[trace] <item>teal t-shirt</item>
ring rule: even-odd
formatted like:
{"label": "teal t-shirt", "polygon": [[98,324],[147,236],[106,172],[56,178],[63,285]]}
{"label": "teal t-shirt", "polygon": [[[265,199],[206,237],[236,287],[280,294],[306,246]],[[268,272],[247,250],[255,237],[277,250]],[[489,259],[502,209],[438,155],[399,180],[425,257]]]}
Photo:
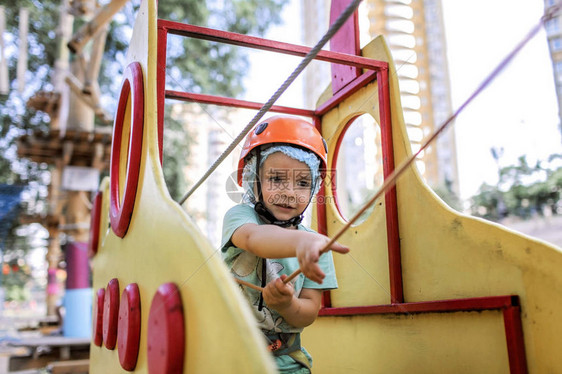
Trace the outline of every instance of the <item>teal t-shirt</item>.
{"label": "teal t-shirt", "polygon": [[[223,259],[235,277],[259,286],[262,284],[262,259],[255,255],[242,249],[235,247],[231,241],[232,236],[236,229],[247,223],[263,224],[251,205],[241,204],[233,207],[225,214],[222,233],[221,248]],[[300,332],[304,329],[295,327],[289,324],[274,309],[269,309],[265,303],[261,311],[258,310],[260,292],[241,285],[240,288],[248,300],[260,328],[267,333],[295,333]],[[326,290],[338,288],[331,250],[320,257],[319,265],[326,275],[321,285],[307,278],[301,273],[291,281],[294,287],[297,298],[303,288]],[[294,257],[278,259],[266,259],[266,284],[284,274],[289,275],[299,268],[298,260]],[[281,372],[297,369],[301,366],[288,356],[275,357]],[[311,232],[315,232],[300,224],[296,229]],[[303,349],[311,362],[313,362],[307,352]]]}

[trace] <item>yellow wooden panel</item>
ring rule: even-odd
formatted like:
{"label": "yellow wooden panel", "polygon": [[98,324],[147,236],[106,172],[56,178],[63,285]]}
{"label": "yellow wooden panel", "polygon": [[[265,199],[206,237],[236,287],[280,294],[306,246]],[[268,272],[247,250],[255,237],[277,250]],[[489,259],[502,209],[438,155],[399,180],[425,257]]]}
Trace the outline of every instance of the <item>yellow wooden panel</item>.
{"label": "yellow wooden panel", "polygon": [[[332,291],[332,306],[348,306],[382,304],[390,304],[390,294],[385,209],[384,198],[378,200],[373,211],[365,221],[346,232],[339,241],[348,245],[353,250],[347,256],[334,255],[334,261],[338,270],[338,281],[340,289]],[[347,123],[356,116],[367,113],[373,117],[379,123],[378,106],[378,93],[376,80],[363,88],[329,112],[322,119],[322,132],[328,144],[329,153],[327,162],[334,167],[334,152],[337,143]],[[326,194],[327,205],[326,209],[328,234],[333,235],[341,229],[346,223],[338,211],[331,189],[327,189]],[[365,288],[369,292],[362,292]]]}
{"label": "yellow wooden panel", "polygon": [[442,373],[469,374],[477,373],[508,374],[509,370],[506,342],[504,335],[502,312],[497,311],[470,312],[400,315],[380,315],[345,317],[322,317],[310,328],[306,329],[303,335],[304,345],[314,358],[314,367],[316,372],[325,374],[346,373],[405,373],[428,374]]}
{"label": "yellow wooden panel", "polygon": [[[121,293],[128,283],[138,283],[141,301],[141,318],[140,349],[135,373],[148,373],[147,358],[147,322],[152,299],[158,288],[163,283],[174,282],[180,290],[184,310],[186,346],[184,352],[184,373],[270,373],[275,371],[275,365],[266,350],[261,333],[257,330],[253,317],[246,301],[238,290],[217,249],[212,247],[177,203],[170,199],[163,177],[158,154],[156,104],[156,0],[143,0],[140,7],[128,53],[128,62],[138,61],[143,68],[145,96],[143,146],[139,182],[134,208],[127,234],[121,239],[108,229],[109,190],[107,180],[101,184],[105,191],[102,206],[100,247],[98,253],[93,259],[93,289],[105,288],[110,279],[118,278]],[[100,374],[126,372],[120,367],[117,349],[113,351],[91,345],[91,372]]]}

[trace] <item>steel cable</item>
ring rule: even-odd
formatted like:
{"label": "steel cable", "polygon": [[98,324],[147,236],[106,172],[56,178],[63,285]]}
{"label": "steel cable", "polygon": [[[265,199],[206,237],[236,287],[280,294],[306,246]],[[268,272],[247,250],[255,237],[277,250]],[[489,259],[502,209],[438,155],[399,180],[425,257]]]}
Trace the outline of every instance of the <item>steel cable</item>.
{"label": "steel cable", "polygon": [[353,0],[330,27],[325,34],[316,45],[312,48],[295,69],[271,97],[261,108],[248,124],[219,157],[207,171],[194,185],[178,202],[181,206],[197,189],[218,167],[230,154],[256,124],[294,81],[306,67],[316,56],[324,46],[343,25],[360,4],[361,0]]}

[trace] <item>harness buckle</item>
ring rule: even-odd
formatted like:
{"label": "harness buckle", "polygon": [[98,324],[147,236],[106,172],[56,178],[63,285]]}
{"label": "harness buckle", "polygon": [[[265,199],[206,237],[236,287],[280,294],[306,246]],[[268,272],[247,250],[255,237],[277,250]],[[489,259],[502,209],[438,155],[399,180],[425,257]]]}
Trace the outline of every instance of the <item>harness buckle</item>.
{"label": "harness buckle", "polygon": [[279,339],[276,340],[267,346],[268,350],[272,352],[274,352],[280,349],[283,345],[282,341]]}

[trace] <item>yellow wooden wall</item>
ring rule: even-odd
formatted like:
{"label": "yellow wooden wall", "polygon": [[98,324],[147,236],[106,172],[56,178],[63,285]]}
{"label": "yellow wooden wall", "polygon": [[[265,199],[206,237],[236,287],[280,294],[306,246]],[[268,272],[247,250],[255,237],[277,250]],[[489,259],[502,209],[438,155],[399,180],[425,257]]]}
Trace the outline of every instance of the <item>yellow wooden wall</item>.
{"label": "yellow wooden wall", "polygon": [[[556,317],[562,307],[562,255],[560,249],[541,241],[524,236],[487,221],[462,215],[450,209],[425,185],[413,165],[397,182],[398,212],[405,302],[415,302],[517,294],[521,301],[523,330],[529,371],[533,373],[557,372],[562,364],[562,357],[556,353],[562,344],[562,321]],[[313,353],[319,373],[385,373],[389,372],[442,373],[509,373],[509,367],[502,311],[478,312],[433,313],[402,315],[382,315],[343,317],[321,317],[304,334],[305,345]],[[348,231],[340,241],[352,248],[349,256],[335,256],[340,288],[331,294],[333,307],[390,304],[390,295],[384,202],[381,198],[367,220]],[[378,123],[378,103],[375,83],[362,89],[325,115],[322,120],[324,138],[329,139],[330,159],[341,131],[347,122],[356,115],[370,113]],[[363,49],[363,56],[390,62],[391,112],[395,165],[400,165],[411,153],[403,118],[395,67],[383,38],[379,37]],[[327,210],[328,235],[334,235],[345,224],[329,194]],[[332,94],[328,89],[321,100],[325,100]]]}
{"label": "yellow wooden wall", "polygon": [[[140,349],[135,373],[148,373],[147,360],[147,322],[152,298],[161,284],[173,281],[180,289],[185,319],[185,330],[184,373],[275,373],[275,366],[263,344],[262,337],[256,328],[251,312],[225,266],[217,249],[213,248],[178,204],[171,199],[167,191],[160,166],[157,141],[156,84],[156,0],[143,0],[137,18],[127,60],[140,62],[144,72],[145,111],[142,159],[139,183],[133,212],[127,234],[121,239],[108,229],[109,185],[107,179],[102,183],[103,199],[98,254],[92,258],[94,291],[106,287],[111,279],[118,278],[121,293],[128,283],[138,283],[141,301],[141,320]],[[101,374],[126,372],[119,364],[118,351],[92,345],[90,352],[90,372]],[[122,151],[121,170],[126,166],[125,156]],[[124,183],[125,176],[122,172],[119,179]],[[125,128],[130,125],[125,121]]]}

